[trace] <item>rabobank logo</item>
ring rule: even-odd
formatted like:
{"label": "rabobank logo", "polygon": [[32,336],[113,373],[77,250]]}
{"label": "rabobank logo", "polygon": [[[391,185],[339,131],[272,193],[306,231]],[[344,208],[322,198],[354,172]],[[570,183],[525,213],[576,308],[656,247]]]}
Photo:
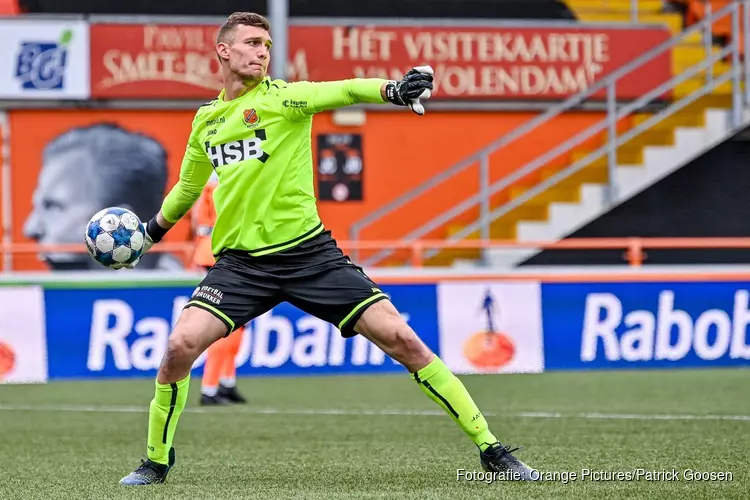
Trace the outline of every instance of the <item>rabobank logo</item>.
{"label": "rabobank logo", "polygon": [[[360,335],[346,340],[334,326],[320,319],[305,314],[287,305],[282,305],[254,320],[245,327],[245,339],[238,355],[239,374],[253,372],[293,372],[305,369],[334,370],[338,368],[371,368],[400,366],[377,347]],[[138,317],[129,303],[119,299],[94,300],[85,368],[92,372],[107,372],[148,371],[157,369],[166,350],[171,329],[189,297],[175,297],[171,306],[172,320],[161,317]]]}
{"label": "rabobank logo", "polygon": [[595,293],[587,296],[586,301],[581,344],[581,360],[587,362],[602,357],[610,361],[620,360],[633,361],[665,360],[678,361],[692,353],[701,360],[712,361],[726,356],[730,358],[750,360],[750,346],[748,342],[747,328],[750,323],[749,294],[748,290],[739,290],[734,294],[733,303],[727,305],[726,309],[707,309],[694,316],[675,306],[675,291],[665,290],[659,293],[655,310],[638,310],[624,311],[622,303],[618,297],[610,293]]}
{"label": "rabobank logo", "polygon": [[[49,374],[52,379],[154,376],[166,351],[171,333],[185,305],[195,291],[195,283],[182,286],[166,286],[89,289],[45,289],[46,329],[49,348]],[[361,335],[345,339],[336,327],[287,303],[282,303],[246,325],[239,351],[235,359],[238,376],[257,375],[299,375],[377,373],[386,372],[406,373],[406,369]],[[433,350],[437,350],[437,311],[434,285],[400,285],[382,288],[384,292],[392,295],[403,316]],[[201,371],[205,353],[193,364],[196,370]]]}
{"label": "rabobank logo", "polygon": [[18,49],[17,61],[15,75],[24,90],[64,90],[65,82],[66,67],[68,56],[68,48],[73,37],[73,30],[63,30],[57,40],[22,40]]}
{"label": "rabobank logo", "polygon": [[498,373],[539,372],[543,370],[541,317],[539,285],[534,283],[453,282],[440,284],[438,288],[438,306],[440,353],[443,360],[455,373]]}
{"label": "rabobank logo", "polygon": [[542,288],[542,297],[545,361],[546,369],[597,369],[654,368],[750,365],[750,283],[714,282],[632,282],[628,283],[564,283],[545,284]]}

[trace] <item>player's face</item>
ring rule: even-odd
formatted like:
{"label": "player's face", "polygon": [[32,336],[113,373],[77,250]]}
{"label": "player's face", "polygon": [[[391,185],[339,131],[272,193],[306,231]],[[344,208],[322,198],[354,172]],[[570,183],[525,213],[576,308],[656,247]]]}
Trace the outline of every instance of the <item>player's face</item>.
{"label": "player's face", "polygon": [[260,81],[266,76],[270,59],[270,51],[272,43],[268,31],[259,27],[241,25],[236,28],[233,41],[228,44],[220,43],[216,49],[228,60],[230,70],[246,81]]}
{"label": "player's face", "polygon": [[[100,201],[93,194],[99,191],[94,180],[79,166],[89,164],[84,151],[78,150],[64,153],[46,162],[43,166],[33,198],[33,208],[24,225],[24,235],[42,244],[79,244],[83,248],[83,236],[87,224],[91,216],[102,208]],[[85,253],[56,253],[39,255],[53,269],[82,269],[94,267],[95,262]]]}

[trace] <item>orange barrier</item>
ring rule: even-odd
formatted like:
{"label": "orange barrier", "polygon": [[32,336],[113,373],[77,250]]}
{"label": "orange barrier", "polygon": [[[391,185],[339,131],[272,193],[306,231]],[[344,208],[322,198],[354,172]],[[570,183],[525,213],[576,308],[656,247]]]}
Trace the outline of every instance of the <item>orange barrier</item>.
{"label": "orange barrier", "polygon": [[[411,242],[380,240],[351,241],[341,240],[336,242],[343,251],[361,250],[406,249],[411,251],[411,265],[420,269],[424,264],[424,253],[428,250],[453,249],[502,249],[587,250],[624,250],[623,260],[634,268],[640,268],[647,258],[646,249],[750,249],[750,237],[719,237],[697,238],[693,237],[661,238],[631,237],[629,238],[574,238],[557,241],[537,242],[520,242],[513,240],[467,240],[459,241],[437,240],[419,240]],[[0,244],[0,254],[9,253],[13,255],[57,252],[64,253],[83,253],[87,251],[83,244],[50,245],[42,245],[34,243]],[[194,250],[194,244],[185,242],[163,242],[153,247],[149,252],[183,253],[188,257]]]}
{"label": "orange barrier", "polygon": [[19,15],[21,11],[17,0],[0,0],[0,16]]}

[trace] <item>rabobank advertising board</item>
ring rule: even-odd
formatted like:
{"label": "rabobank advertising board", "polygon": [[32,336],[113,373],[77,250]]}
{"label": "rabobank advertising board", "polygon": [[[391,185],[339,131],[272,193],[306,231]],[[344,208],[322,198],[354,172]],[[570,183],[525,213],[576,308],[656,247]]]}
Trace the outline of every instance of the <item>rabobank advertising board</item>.
{"label": "rabobank advertising board", "polygon": [[[135,287],[104,289],[47,289],[44,293],[49,379],[69,378],[154,376],[167,346],[168,336],[182,309],[194,291],[194,287]],[[405,370],[362,336],[344,339],[335,327],[288,304],[284,303],[249,323],[237,359],[238,375],[264,375],[396,372]],[[437,310],[435,285],[402,285],[382,288],[398,306],[403,316],[431,348],[437,350]],[[205,358],[199,358],[195,366],[199,370]]]}
{"label": "rabobank advertising board", "polygon": [[544,284],[542,289],[545,370],[697,367],[750,365],[750,282],[686,282],[660,283],[640,282],[636,283],[608,283]]}
{"label": "rabobank advertising board", "polygon": [[[564,283],[512,282],[480,280],[454,280],[440,283],[386,285],[382,287],[414,330],[458,374],[538,373],[542,371],[750,366],[750,282],[678,282]],[[41,382],[57,379],[141,377],[154,377],[163,356],[172,327],[195,288],[193,284],[144,284],[98,286],[93,283],[76,286],[0,286],[0,383]],[[248,323],[237,360],[238,375],[307,375],[405,372],[404,368],[360,335],[346,340],[334,326],[285,303]],[[201,372],[205,356],[195,362],[196,374]]]}

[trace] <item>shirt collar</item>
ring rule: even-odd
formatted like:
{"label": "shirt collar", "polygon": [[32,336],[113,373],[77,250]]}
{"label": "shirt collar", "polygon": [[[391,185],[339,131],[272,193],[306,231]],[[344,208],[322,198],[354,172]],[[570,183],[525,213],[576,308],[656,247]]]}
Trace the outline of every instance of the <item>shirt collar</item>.
{"label": "shirt collar", "polygon": [[222,89],[218,97],[218,102],[223,103],[232,102],[238,99],[257,93],[262,86],[266,86],[267,89],[270,85],[270,77],[266,76],[256,87],[240,97],[232,101],[225,101],[224,98],[226,93],[226,89]]}

